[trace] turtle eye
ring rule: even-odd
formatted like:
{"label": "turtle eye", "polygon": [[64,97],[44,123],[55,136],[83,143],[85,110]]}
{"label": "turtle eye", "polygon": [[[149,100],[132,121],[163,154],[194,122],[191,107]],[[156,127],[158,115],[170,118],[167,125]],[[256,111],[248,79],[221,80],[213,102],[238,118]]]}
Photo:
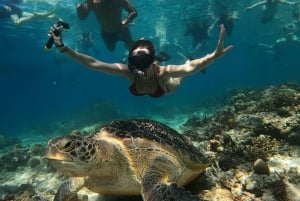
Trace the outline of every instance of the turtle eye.
{"label": "turtle eye", "polygon": [[68,150],[72,149],[72,143],[73,145],[72,141],[67,142],[64,146],[64,150],[66,151],[70,151]]}
{"label": "turtle eye", "polygon": [[68,152],[72,150],[73,148],[74,150],[74,141],[68,139],[64,139],[64,141],[63,139],[59,145],[59,149],[63,151]]}

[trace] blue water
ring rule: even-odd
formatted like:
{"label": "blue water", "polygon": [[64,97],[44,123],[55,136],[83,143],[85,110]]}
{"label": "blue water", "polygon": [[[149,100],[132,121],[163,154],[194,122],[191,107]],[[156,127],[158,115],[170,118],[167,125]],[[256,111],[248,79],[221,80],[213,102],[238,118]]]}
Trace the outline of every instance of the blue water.
{"label": "blue water", "polygon": [[[272,22],[265,24],[260,23],[262,8],[256,8],[248,12],[242,10],[256,1],[241,2],[237,1],[189,0],[151,0],[145,1],[131,0],[138,12],[138,16],[130,27],[132,35],[136,40],[142,37],[153,39],[159,51],[159,45],[165,40],[170,44],[165,48],[172,58],[165,64],[180,64],[185,61],[176,52],[195,57],[200,57],[214,50],[218,36],[218,28],[217,24],[211,31],[211,36],[205,47],[195,52],[191,47],[192,43],[191,37],[184,35],[186,27],[185,20],[190,19],[197,20],[211,15],[221,2],[239,13],[231,36],[226,36],[225,45],[233,44],[235,46],[232,52],[210,65],[207,69],[206,75],[199,73],[186,78],[176,93],[157,99],[146,97],[134,97],[128,92],[129,82],[123,78],[111,76],[90,70],[78,64],[53,50],[45,51],[44,46],[49,28],[56,20],[52,19],[35,19],[18,26],[13,25],[10,19],[0,19],[0,83],[1,89],[0,112],[0,134],[7,135],[22,135],[38,125],[46,125],[56,121],[74,121],[75,116],[84,111],[92,111],[97,103],[97,113],[86,113],[90,115],[95,115],[94,119],[107,120],[126,117],[148,117],[156,114],[176,118],[176,113],[181,110],[193,110],[193,107],[200,107],[202,102],[206,99],[220,95],[231,89],[250,88],[264,88],[286,82],[300,82],[300,68],[298,60],[300,45],[290,44],[286,45],[280,55],[280,61],[274,61],[274,55],[270,54],[265,48],[255,46],[259,43],[273,44],[277,38],[284,37],[280,26],[292,22],[291,12],[292,6],[281,5]],[[50,5],[46,5],[41,1],[29,1],[21,6],[25,11],[34,12],[48,8],[56,7],[56,14],[70,24],[71,29],[64,32],[64,43],[74,48],[79,33],[83,31],[93,31],[98,54],[92,51],[86,52],[105,62],[120,62],[126,53],[122,43],[118,43],[116,50],[112,52],[107,51],[100,37],[100,30],[93,13],[84,21],[79,21],[76,15],[75,6],[79,1],[49,1]],[[155,37],[158,30],[166,34],[163,38]],[[89,123],[90,116],[87,116],[85,124]],[[172,44],[179,43],[183,49]]]}

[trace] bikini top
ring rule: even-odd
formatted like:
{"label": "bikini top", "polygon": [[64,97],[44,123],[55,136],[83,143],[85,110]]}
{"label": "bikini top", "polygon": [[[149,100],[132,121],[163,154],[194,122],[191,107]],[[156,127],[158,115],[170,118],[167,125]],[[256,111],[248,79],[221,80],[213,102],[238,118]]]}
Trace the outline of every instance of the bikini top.
{"label": "bikini top", "polygon": [[154,98],[157,98],[162,96],[166,93],[165,92],[161,86],[159,84],[157,77],[155,76],[156,77],[157,85],[156,91],[152,94],[141,94],[137,91],[136,86],[136,82],[137,76],[136,74],[134,81],[130,87],[129,86],[129,91],[130,91],[132,95],[139,96],[149,95],[150,96]]}

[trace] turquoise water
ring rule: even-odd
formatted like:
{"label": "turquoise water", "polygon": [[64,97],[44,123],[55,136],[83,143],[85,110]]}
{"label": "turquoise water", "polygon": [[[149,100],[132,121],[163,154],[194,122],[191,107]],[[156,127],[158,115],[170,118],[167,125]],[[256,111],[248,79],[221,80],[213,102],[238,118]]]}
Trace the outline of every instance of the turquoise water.
{"label": "turquoise water", "polygon": [[[221,3],[226,5],[228,9],[236,12],[238,16],[232,34],[226,37],[226,45],[233,44],[235,47],[232,52],[210,65],[205,74],[198,73],[185,79],[181,87],[174,94],[155,99],[148,97],[134,97],[128,92],[129,82],[123,78],[111,76],[89,70],[53,50],[45,51],[44,46],[49,28],[57,20],[45,18],[32,20],[16,27],[9,19],[0,19],[0,81],[1,89],[0,112],[0,135],[25,135],[33,128],[41,128],[46,134],[53,122],[75,122],[71,127],[86,125],[95,121],[104,121],[118,118],[137,117],[150,117],[155,118],[159,116],[171,119],[181,112],[189,113],[202,106],[207,99],[218,97],[230,90],[244,88],[263,88],[285,82],[300,82],[300,67],[298,61],[300,45],[295,43],[285,44],[281,50],[279,60],[274,59],[273,49],[268,49],[257,44],[262,43],[271,45],[279,38],[283,37],[282,26],[293,21],[291,14],[292,6],[280,5],[276,14],[271,22],[267,24],[260,23],[262,8],[256,8],[248,12],[242,10],[256,1],[234,1],[190,0],[178,1],[165,0],[143,1],[131,0],[138,12],[138,16],[130,27],[133,37],[137,39],[144,37],[153,40],[158,50],[165,50],[172,58],[165,64],[180,64],[185,62],[184,58],[179,55],[190,55],[195,58],[203,56],[214,50],[218,36],[218,27],[217,22],[210,32],[210,37],[205,46],[196,50],[192,48],[192,38],[185,35],[186,21],[196,21],[206,17],[210,19],[210,25],[214,22]],[[70,47],[76,48],[76,39],[81,32],[88,31],[94,33],[94,42],[98,52],[88,51],[87,53],[107,62],[120,62],[126,53],[123,43],[118,43],[116,50],[112,52],[107,51],[100,37],[100,30],[93,13],[84,21],[79,21],[76,15],[75,5],[81,1],[49,1],[50,5],[46,4],[41,1],[27,1],[21,6],[24,11],[35,12],[56,8],[56,15],[70,24],[71,29],[64,32],[64,42]],[[299,37],[299,30],[295,33]]]}

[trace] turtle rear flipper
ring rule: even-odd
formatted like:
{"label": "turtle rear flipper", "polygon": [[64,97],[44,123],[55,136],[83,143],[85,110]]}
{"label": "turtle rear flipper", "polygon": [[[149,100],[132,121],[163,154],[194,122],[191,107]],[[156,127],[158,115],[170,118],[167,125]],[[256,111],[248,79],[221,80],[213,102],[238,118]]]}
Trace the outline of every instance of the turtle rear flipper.
{"label": "turtle rear flipper", "polygon": [[77,193],[84,185],[84,178],[73,178],[69,179],[61,185],[55,195],[54,200],[55,201],[63,201],[76,199],[77,195]]}
{"label": "turtle rear flipper", "polygon": [[[160,156],[153,160],[153,165],[145,173],[142,179],[141,186],[141,190],[144,201],[201,201],[201,199],[196,196],[194,196],[183,188],[178,186],[175,182],[178,178],[177,178],[181,173],[180,169],[177,164],[178,161],[173,160],[169,160]],[[176,173],[171,170],[177,170]],[[167,183],[166,179],[171,181]]]}
{"label": "turtle rear flipper", "polygon": [[176,183],[167,184],[163,183],[161,183],[154,186],[146,192],[144,192],[143,198],[144,196],[144,201],[189,201],[200,201],[202,200],[198,197],[185,190],[183,189],[185,188],[178,187]]}

